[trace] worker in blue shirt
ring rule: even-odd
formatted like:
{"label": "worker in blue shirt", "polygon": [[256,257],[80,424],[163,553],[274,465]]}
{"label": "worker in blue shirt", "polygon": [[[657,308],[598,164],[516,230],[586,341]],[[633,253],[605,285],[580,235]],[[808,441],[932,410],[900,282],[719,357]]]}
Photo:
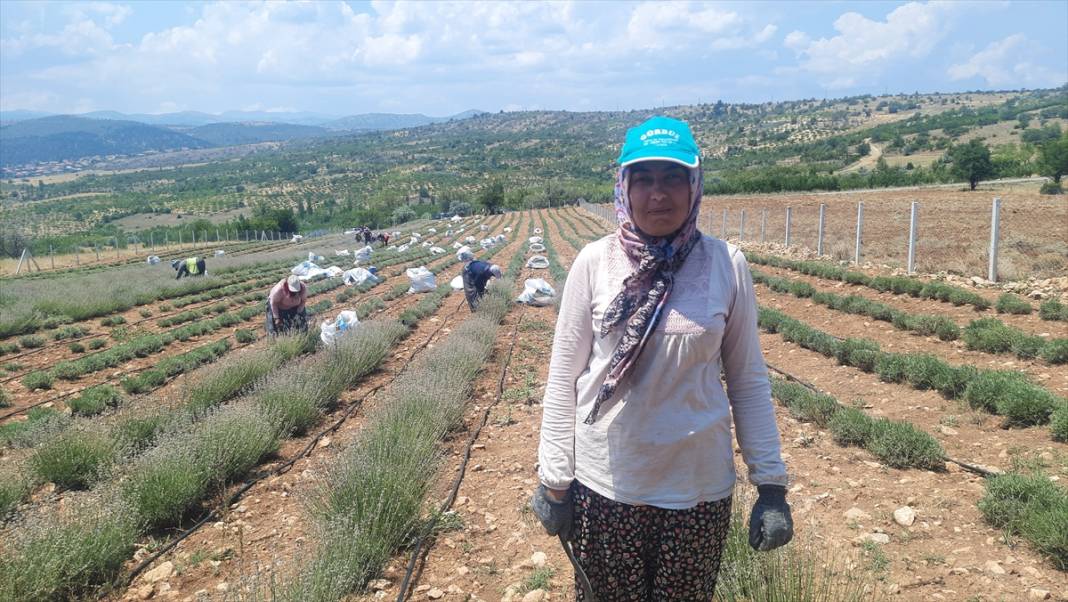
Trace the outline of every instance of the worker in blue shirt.
{"label": "worker in blue shirt", "polygon": [[498,265],[478,260],[473,260],[466,264],[462,271],[462,280],[464,287],[464,293],[472,313],[476,310],[479,302],[485,291],[486,286],[491,277],[502,278],[502,271]]}

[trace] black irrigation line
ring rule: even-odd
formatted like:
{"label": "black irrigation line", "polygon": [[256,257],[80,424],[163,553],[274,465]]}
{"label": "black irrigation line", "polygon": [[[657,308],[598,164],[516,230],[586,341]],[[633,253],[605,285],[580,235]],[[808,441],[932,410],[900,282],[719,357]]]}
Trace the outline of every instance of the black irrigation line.
{"label": "black irrigation line", "polygon": [[428,337],[413,350],[400,369],[391,379],[372,388],[359,399],[350,403],[344,413],[328,427],[317,433],[300,452],[271,471],[263,473],[246,481],[241,487],[228,496],[225,502],[217,506],[193,525],[177,535],[168,543],[136,565],[119,583],[124,587],[129,587],[133,580],[150,565],[209,522],[219,517],[219,507],[227,508],[238,500],[254,486],[267,478],[281,475],[288,471],[296,462],[310,453],[324,436],[337,430],[369,398],[392,383],[407,369],[418,353],[424,350],[434,338],[449,322],[449,318],[453,317],[461,308],[465,300],[461,300],[456,307]]}
{"label": "black irrigation line", "polygon": [[503,396],[505,379],[509,369],[519,327],[525,314],[525,310],[520,312],[513,329],[509,346],[497,385],[497,391],[494,401],[486,407],[478,424],[467,440],[457,475],[454,479],[447,498],[432,517],[415,544],[411,557],[400,585],[397,602],[404,602],[410,596],[410,590],[418,581],[424,569],[426,556],[430,552],[429,547],[424,551],[423,546],[430,536],[440,517],[451,508],[457,496],[469,462],[473,445],[477,440],[483,427],[487,424],[490,412],[499,403]]}
{"label": "black irrigation line", "polygon": [[[786,380],[794,382],[816,393],[834,398],[834,396],[822,391],[812,384],[769,363],[765,362],[769,369],[783,376]],[[998,474],[974,464],[968,463],[945,456],[945,461],[958,465],[965,470],[979,475],[988,478]]]}

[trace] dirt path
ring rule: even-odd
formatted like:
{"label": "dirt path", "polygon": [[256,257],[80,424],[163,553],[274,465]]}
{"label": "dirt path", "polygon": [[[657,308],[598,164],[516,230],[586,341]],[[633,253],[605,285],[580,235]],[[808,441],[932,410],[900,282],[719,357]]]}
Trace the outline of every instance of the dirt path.
{"label": "dirt path", "polygon": [[870,171],[874,169],[879,159],[883,154],[882,147],[872,142],[870,137],[863,141],[869,144],[870,150],[869,154],[861,158],[853,164],[839,170],[838,173],[847,173],[857,171],[864,169]]}

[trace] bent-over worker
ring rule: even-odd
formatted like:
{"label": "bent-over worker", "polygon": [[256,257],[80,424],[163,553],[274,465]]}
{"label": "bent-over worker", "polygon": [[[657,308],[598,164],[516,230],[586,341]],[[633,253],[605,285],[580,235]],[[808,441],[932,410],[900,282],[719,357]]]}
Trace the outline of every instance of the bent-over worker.
{"label": "bent-over worker", "polygon": [[171,265],[177,272],[176,280],[184,276],[201,276],[207,274],[205,258],[193,256],[183,260],[176,259],[171,262]]}
{"label": "bent-over worker", "polygon": [[462,271],[462,278],[465,296],[472,312],[476,310],[480,300],[484,294],[489,279],[493,277],[502,278],[501,268],[497,265],[479,260],[473,260],[466,264]]}
{"label": "bent-over worker", "polygon": [[307,312],[305,307],[307,296],[307,286],[295,275],[291,275],[275,284],[268,297],[266,315],[266,327],[268,335],[274,335],[284,333],[292,330],[307,331]]}

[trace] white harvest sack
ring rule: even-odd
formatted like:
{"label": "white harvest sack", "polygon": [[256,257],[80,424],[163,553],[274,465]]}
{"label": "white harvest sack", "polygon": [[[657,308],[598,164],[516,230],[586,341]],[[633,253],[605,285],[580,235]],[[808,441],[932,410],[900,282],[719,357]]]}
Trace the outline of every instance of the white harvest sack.
{"label": "white harvest sack", "polygon": [[436,289],[436,282],[435,275],[424,266],[420,266],[415,268],[410,268],[406,270],[406,275],[411,281],[411,286],[407,293],[417,293],[428,292]]}
{"label": "white harvest sack", "polygon": [[462,276],[458,274],[450,283],[450,287],[454,290],[463,290],[464,286],[463,285]]}
{"label": "white harvest sack", "polygon": [[354,257],[355,261],[360,262],[364,262],[369,261],[373,253],[373,248],[368,245],[359,250],[354,252]]}
{"label": "white harvest sack", "polygon": [[539,243],[533,243],[529,245],[528,251],[536,253],[541,253],[546,251],[546,247]]}
{"label": "white harvest sack", "polygon": [[549,260],[545,256],[541,255],[533,255],[526,263],[526,267],[530,268],[539,269],[549,268]]}
{"label": "white harvest sack", "polygon": [[515,301],[534,306],[544,306],[551,305],[555,297],[555,291],[552,286],[542,279],[527,279],[524,283],[524,290]]}
{"label": "white harvest sack", "polygon": [[226,250],[218,249],[214,251],[214,256],[217,257],[225,255],[225,251]]}
{"label": "white harvest sack", "polygon": [[365,268],[357,267],[344,272],[343,277],[345,284],[352,286],[358,286],[366,282],[378,283],[382,280]]}
{"label": "white harvest sack", "polygon": [[532,244],[537,243],[541,243],[543,242],[543,238],[539,236],[533,236],[528,239],[528,242]]}
{"label": "white harvest sack", "polygon": [[429,250],[431,254],[435,255],[444,254],[446,253],[446,250],[440,247],[435,246],[431,246]]}
{"label": "white harvest sack", "polygon": [[334,321],[326,321],[321,324],[320,328],[321,332],[320,337],[323,343],[327,345],[333,344],[337,339],[341,337],[358,325],[359,321],[355,311],[347,310],[342,310]]}
{"label": "white harvest sack", "polygon": [[536,235],[541,235],[543,232],[541,228],[535,228],[532,232]]}

